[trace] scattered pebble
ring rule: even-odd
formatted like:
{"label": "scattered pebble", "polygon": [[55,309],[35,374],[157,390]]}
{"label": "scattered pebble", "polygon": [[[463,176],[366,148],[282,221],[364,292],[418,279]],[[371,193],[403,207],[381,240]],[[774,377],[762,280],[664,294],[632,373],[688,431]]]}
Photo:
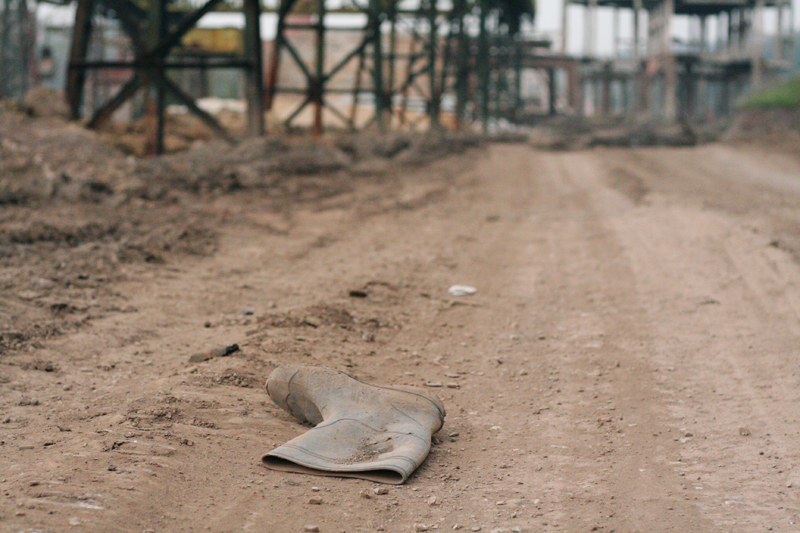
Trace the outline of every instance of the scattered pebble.
{"label": "scattered pebble", "polygon": [[427,499],[427,503],[432,506],[437,504],[438,501],[436,496],[432,496]]}
{"label": "scattered pebble", "polygon": [[429,526],[425,524],[418,523],[414,523],[413,526],[414,531],[419,532],[429,531]]}
{"label": "scattered pebble", "polygon": [[475,526],[471,528],[471,531],[476,532],[481,531],[481,527],[479,526]]}
{"label": "scattered pebble", "polygon": [[501,500],[502,501],[497,501],[496,504],[497,506],[501,506],[505,505],[506,502]]}
{"label": "scattered pebble", "polygon": [[306,318],[305,316],[303,323],[306,325],[316,328],[320,327],[322,325],[322,321],[318,318],[313,316],[307,316]]}
{"label": "scattered pebble", "polygon": [[112,472],[117,471],[117,467],[114,465],[108,465],[107,470]]}
{"label": "scattered pebble", "polygon": [[360,491],[360,494],[361,498],[367,499],[371,499],[372,496],[371,495],[368,490],[364,489],[365,490]]}
{"label": "scattered pebble", "polygon": [[312,492],[319,492],[320,490],[320,488],[316,486],[312,486],[311,489]]}
{"label": "scattered pebble", "polygon": [[449,383],[445,386],[448,388],[453,389],[458,389],[460,388],[460,384],[458,383],[454,383]]}
{"label": "scattered pebble", "polygon": [[751,432],[749,428],[745,427],[739,427],[739,434],[742,436],[750,436],[751,434]]}
{"label": "scattered pebble", "polygon": [[320,530],[318,526],[314,525],[307,525],[304,527],[304,531],[310,533],[318,533]]}
{"label": "scattered pebble", "polygon": [[386,487],[374,487],[373,492],[377,495],[385,495],[389,493],[389,489]]}
{"label": "scattered pebble", "polygon": [[443,386],[443,383],[441,382],[427,382],[426,381],[425,386],[430,387],[438,388]]}
{"label": "scattered pebble", "polygon": [[235,352],[239,351],[239,347],[236,343],[231,345],[224,346],[205,351],[196,353],[190,356],[189,361],[191,363],[199,363],[217,357],[225,357]]}
{"label": "scattered pebble", "polygon": [[309,499],[308,503],[314,505],[320,505],[324,502],[320,496],[314,496]]}

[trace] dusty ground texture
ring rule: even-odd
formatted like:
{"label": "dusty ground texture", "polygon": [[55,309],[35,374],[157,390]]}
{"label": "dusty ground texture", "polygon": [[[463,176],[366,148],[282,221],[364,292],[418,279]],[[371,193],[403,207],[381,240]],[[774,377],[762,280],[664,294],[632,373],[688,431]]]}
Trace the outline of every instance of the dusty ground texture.
{"label": "dusty ground texture", "polygon": [[[544,152],[525,144],[488,145],[419,166],[420,157],[359,159],[354,141],[290,160],[266,157],[288,149],[268,143],[247,154],[223,154],[224,163],[212,168],[180,156],[143,162],[125,158],[89,134],[70,128],[75,155],[59,153],[52,128],[16,115],[3,118],[3,194],[0,223],[0,532],[235,531],[297,532],[315,524],[321,532],[421,531],[712,532],[797,531],[800,527],[800,161],[793,155],[741,145]],[[318,363],[342,369],[367,382],[429,386],[444,402],[449,413],[427,460],[406,484],[376,495],[373,482],[270,472],[260,465],[261,454],[307,430],[270,402],[262,385],[273,368],[287,362]],[[192,353],[237,342],[241,351],[192,365]],[[478,287],[474,296],[451,298],[446,288],[455,283]],[[334,162],[322,169],[307,166],[308,158]]]}

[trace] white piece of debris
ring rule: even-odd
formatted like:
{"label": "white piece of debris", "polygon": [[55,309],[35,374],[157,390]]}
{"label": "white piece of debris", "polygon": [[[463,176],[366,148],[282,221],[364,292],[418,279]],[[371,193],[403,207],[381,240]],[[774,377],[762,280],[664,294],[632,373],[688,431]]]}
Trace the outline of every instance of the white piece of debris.
{"label": "white piece of debris", "polygon": [[476,294],[477,290],[475,287],[463,285],[452,285],[447,291],[453,296],[464,296]]}

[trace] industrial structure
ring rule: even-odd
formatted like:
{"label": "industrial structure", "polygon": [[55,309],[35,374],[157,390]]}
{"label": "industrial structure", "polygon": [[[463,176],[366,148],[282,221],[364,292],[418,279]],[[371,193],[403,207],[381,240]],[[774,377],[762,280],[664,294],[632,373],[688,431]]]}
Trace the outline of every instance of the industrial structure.
{"label": "industrial structure", "polygon": [[[217,9],[235,10],[232,1],[206,0],[197,6],[175,0],[78,0],[66,91],[73,119],[86,118],[90,127],[99,125],[137,93],[143,94],[155,121],[154,151],[163,151],[164,111],[168,99],[183,105],[223,138],[232,136],[169,75],[180,70],[237,69],[243,73],[249,135],[264,134],[264,114],[285,100],[293,109],[282,117],[287,127],[294,127],[299,115],[311,112],[310,130],[317,135],[327,127],[355,129],[371,124],[379,128],[460,128],[471,122],[488,129],[499,120],[514,122],[530,118],[531,105],[538,114],[647,115],[685,121],[724,114],[738,94],[787,69],[794,58],[791,0],[565,0],[560,50],[553,49],[552,43],[530,33],[535,5],[531,0],[354,0],[331,9],[328,0],[280,0],[274,9],[276,26],[271,44],[262,42],[261,16],[263,9],[260,0],[242,0],[239,6],[244,18],[241,54],[214,56],[186,48],[186,36],[203,16]],[[631,11],[633,41],[626,52],[602,58],[595,53],[597,8]],[[131,57],[120,59],[90,58],[86,55],[96,13],[116,19],[131,41]],[[93,69],[126,69],[130,76],[105,103],[87,111],[84,96],[85,74]],[[584,9],[584,54],[568,55],[566,45],[570,30],[567,13],[571,5]],[[676,15],[691,16],[697,38],[678,49],[672,41],[671,24]],[[765,54],[764,10],[776,10],[775,46],[771,58]],[[532,96],[526,88],[532,78],[540,91]],[[708,30],[713,25],[717,34],[712,38]]]}
{"label": "industrial structure", "polygon": [[[570,4],[582,6],[584,11],[584,64],[582,76],[584,110],[599,115],[645,113],[674,121],[692,122],[726,114],[735,100],[748,89],[756,90],[790,70],[794,63],[793,7],[791,0],[570,0]],[[616,57],[601,59],[594,57],[596,48],[596,13],[599,7],[614,9],[613,38]],[[630,12],[632,42],[626,55],[619,53],[619,11]],[[689,18],[691,34],[688,42],[676,43],[672,31],[676,15]],[[765,12],[773,9],[775,25],[769,33],[773,43],[770,56],[766,41]],[[567,13],[569,3],[565,2],[562,15],[563,32],[562,51],[570,31]],[[646,31],[642,32],[643,20],[647,21]]]}
{"label": "industrial structure", "polygon": [[[329,14],[325,0],[314,0],[312,4],[291,0],[282,0],[277,11],[277,30],[266,71],[263,64],[260,22],[261,4],[256,0],[244,0],[243,56],[212,61],[187,60],[181,52],[181,40],[203,16],[222,4],[222,0],[209,0],[191,12],[168,0],[150,0],[145,9],[133,0],[78,0],[67,82],[67,95],[73,120],[84,117],[84,90],[87,71],[94,69],[128,69],[131,76],[108,101],[89,112],[88,126],[99,126],[138,92],[144,91],[157,118],[155,152],[163,151],[164,110],[167,96],[181,103],[222,137],[230,138],[230,134],[169,77],[168,72],[183,69],[235,68],[244,71],[248,114],[248,135],[261,135],[264,130],[264,110],[272,107],[278,97],[289,94],[303,95],[297,109],[286,119],[287,125],[309,105],[314,111],[313,133],[323,131],[323,109],[339,119],[339,127],[356,128],[358,109],[371,108],[372,117],[365,121],[383,128],[396,124],[412,127],[424,117],[427,127],[438,128],[443,112],[442,101],[452,102],[447,112],[454,128],[468,120],[478,120],[487,126],[492,117],[513,114],[520,100],[523,41],[519,30],[524,21],[533,19],[533,4],[526,0],[457,0],[446,9],[433,0],[423,0],[412,8],[404,8],[399,0],[366,0],[365,5],[354,1],[345,14],[362,16],[363,23],[346,54],[331,65],[327,45],[329,34],[340,28],[328,24]],[[117,19],[132,44],[132,58],[119,60],[91,59],[87,56],[94,18],[97,12]],[[292,87],[282,84],[282,65],[291,62],[302,74],[301,85]],[[304,32],[314,36],[310,59],[294,43],[292,37]],[[333,79],[347,68],[351,71],[349,87],[334,87]],[[346,94],[349,98],[349,110],[332,102],[331,94]],[[265,87],[261,73],[267,73]]]}

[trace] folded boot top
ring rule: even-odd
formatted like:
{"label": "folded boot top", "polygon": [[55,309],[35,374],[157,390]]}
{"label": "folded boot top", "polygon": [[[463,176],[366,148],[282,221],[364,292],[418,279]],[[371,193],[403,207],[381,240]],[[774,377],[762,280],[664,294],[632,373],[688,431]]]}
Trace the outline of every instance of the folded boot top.
{"label": "folded boot top", "polygon": [[361,478],[383,483],[402,484],[429,454],[432,435],[442,427],[445,414],[443,403],[433,394],[415,387],[382,387],[363,383],[343,372],[326,367],[306,365],[285,365],[274,370],[267,382],[267,392],[275,403],[303,422],[313,424],[314,428],[265,455],[262,460],[269,469],[320,475]]}

